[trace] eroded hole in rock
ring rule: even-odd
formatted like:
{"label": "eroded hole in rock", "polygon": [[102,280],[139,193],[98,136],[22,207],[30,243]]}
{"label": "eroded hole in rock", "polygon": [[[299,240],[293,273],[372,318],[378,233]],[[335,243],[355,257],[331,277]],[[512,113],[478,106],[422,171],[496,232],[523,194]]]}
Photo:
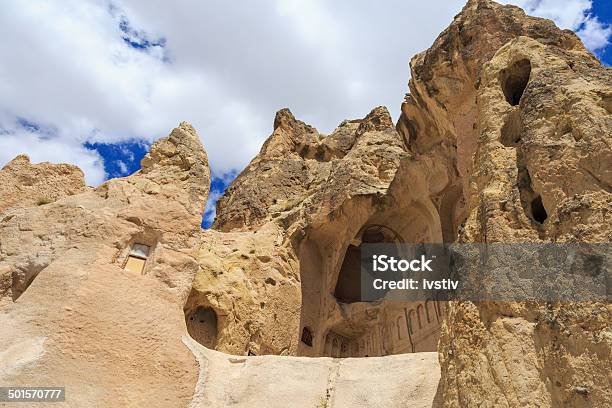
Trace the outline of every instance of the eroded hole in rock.
{"label": "eroded hole in rock", "polygon": [[547,213],[543,205],[542,200],[540,195],[537,195],[531,202],[531,212],[534,220],[539,223],[543,224],[547,218]]}
{"label": "eroded hole in rock", "polygon": [[506,117],[504,124],[501,130],[501,136],[500,140],[503,145],[507,147],[516,147],[521,139],[521,135],[523,130],[522,121],[520,116],[520,112],[518,108],[515,108],[511,111],[510,111]]}
{"label": "eroded hole in rock", "polygon": [[218,330],[217,323],[217,316],[214,310],[209,307],[198,306],[186,314],[186,323],[188,332],[193,339],[207,348],[214,349],[217,343]]}
{"label": "eroded hole in rock", "polygon": [[401,237],[393,230],[383,225],[367,225],[361,232],[348,246],[340,271],[334,293],[334,295],[339,302],[348,303],[359,302],[361,299],[361,245],[364,243],[370,244],[381,243],[394,243],[398,244],[402,242]]}
{"label": "eroded hole in rock", "polygon": [[313,335],[312,330],[308,327],[304,327],[302,330],[301,339],[302,343],[310,347],[314,346],[313,345]]}
{"label": "eroded hole in rock", "polygon": [[531,72],[531,62],[527,59],[522,59],[515,62],[509,67],[500,72],[500,79],[503,92],[508,103],[513,106],[518,105],[529,80]]}
{"label": "eroded hole in rock", "polygon": [[543,224],[546,220],[548,216],[542,201],[541,195],[534,191],[532,185],[531,178],[527,168],[521,165],[521,160],[519,155],[518,185],[520,194],[521,202],[527,216],[538,224]]}
{"label": "eroded hole in rock", "polygon": [[[395,299],[392,291],[380,294],[378,301],[361,301],[360,252],[365,244],[385,243],[395,247],[399,256],[418,258],[422,252],[431,250],[425,243],[448,241],[452,242],[462,215],[461,208],[462,191],[460,185],[452,185],[441,192],[435,202],[419,203],[380,210],[376,207],[385,207],[376,202],[372,212],[366,216],[363,212],[364,206],[348,207],[345,213],[314,230],[309,231],[300,248],[300,258],[302,293],[302,304],[299,340],[303,327],[312,328],[312,348],[300,341],[297,355],[339,357],[361,357],[432,351],[436,350],[440,331],[441,313],[446,303],[431,299],[420,301],[407,301]],[[339,236],[340,231],[346,231],[344,236]],[[362,226],[358,229],[354,228],[357,223]]]}

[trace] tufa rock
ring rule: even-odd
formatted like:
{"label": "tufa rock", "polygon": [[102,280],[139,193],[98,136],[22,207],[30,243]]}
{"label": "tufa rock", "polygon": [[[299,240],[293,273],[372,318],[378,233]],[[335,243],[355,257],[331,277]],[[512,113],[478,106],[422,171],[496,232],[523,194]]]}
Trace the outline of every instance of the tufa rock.
{"label": "tufa rock", "polygon": [[[526,16],[521,9],[484,0],[470,0],[430,49],[412,58],[410,88],[396,126],[383,106],[376,108],[363,119],[345,121],[327,137],[295,118],[287,108],[277,112],[272,133],[259,152],[218,201],[214,229],[203,231],[199,227],[210,181],[206,155],[192,126],[184,123],[153,145],[136,174],[88,190],[73,169],[67,172],[74,188],[61,189],[63,178],[49,175],[44,183],[29,186],[19,176],[55,170],[37,170],[21,156],[0,171],[1,184],[12,198],[0,204],[0,313],[0,377],[5,385],[59,383],[82,392],[71,397],[76,406],[146,405],[151,406],[284,406],[289,399],[297,406],[369,406],[378,401],[386,406],[590,407],[612,406],[610,303],[449,302],[393,302],[386,297],[370,303],[360,302],[356,275],[361,243],[610,242],[612,78],[572,32],[558,29],[551,21]],[[38,206],[29,191],[53,192],[53,202]],[[371,357],[375,358],[336,360],[285,356]],[[386,391],[373,397],[362,373],[367,372],[367,383]],[[425,352],[437,349],[439,364]],[[280,382],[294,387],[270,387]]]}
{"label": "tufa rock", "polygon": [[45,205],[63,197],[83,192],[88,189],[85,185],[83,172],[76,166],[65,164],[53,164],[49,163],[31,164],[29,157],[25,155],[19,155],[0,169],[0,213],[10,207],[23,207],[35,205]]}
{"label": "tufa rock", "polygon": [[[193,356],[181,341],[184,330],[184,315],[182,309],[199,266],[197,262],[201,215],[206,201],[210,178],[206,155],[193,128],[183,123],[167,137],[154,144],[142,163],[142,170],[128,177],[110,180],[99,187],[60,198],[46,205],[12,206],[0,213],[0,302],[1,314],[0,350],[7,350],[0,365],[2,384],[62,384],[66,389],[81,390],[66,397],[73,406],[124,406],[145,405],[155,407],[186,406],[190,401],[198,376],[198,366]],[[145,255],[147,259],[142,262],[132,254]]]}

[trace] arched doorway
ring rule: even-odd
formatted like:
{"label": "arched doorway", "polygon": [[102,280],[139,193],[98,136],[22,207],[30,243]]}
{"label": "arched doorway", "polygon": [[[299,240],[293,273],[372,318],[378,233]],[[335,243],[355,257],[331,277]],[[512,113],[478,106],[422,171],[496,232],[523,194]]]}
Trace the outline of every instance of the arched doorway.
{"label": "arched doorway", "polygon": [[402,240],[399,234],[389,227],[377,224],[371,224],[363,227],[349,245],[346,251],[335,288],[334,295],[337,300],[342,303],[352,303],[361,301],[361,248],[362,244],[390,243],[400,244]]}

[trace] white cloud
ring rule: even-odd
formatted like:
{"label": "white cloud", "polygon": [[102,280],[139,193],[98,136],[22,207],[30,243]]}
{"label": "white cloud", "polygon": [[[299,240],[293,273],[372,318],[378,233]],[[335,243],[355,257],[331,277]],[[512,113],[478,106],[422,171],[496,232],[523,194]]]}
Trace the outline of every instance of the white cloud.
{"label": "white cloud", "polygon": [[589,17],[585,22],[583,26],[578,33],[587,48],[594,51],[602,49],[606,47],[610,44],[610,39],[612,35],[612,27],[603,25],[596,17]]}
{"label": "white cloud", "polygon": [[523,8],[527,14],[550,19],[554,21],[560,28],[574,30],[582,40],[587,48],[593,51],[599,50],[610,44],[610,38],[612,34],[612,28],[601,23],[596,16],[591,15],[592,4],[592,0],[566,0],[562,1],[556,0],[502,0],[499,2],[517,5]]}
{"label": "white cloud", "polygon": [[222,193],[218,191],[211,191],[209,194],[207,203],[204,211],[203,222],[206,225],[211,225],[214,220],[216,216],[216,204],[219,199],[222,195]]}
{"label": "white cloud", "polygon": [[[240,3],[193,0],[170,2],[163,0],[4,0],[0,14],[0,133],[0,166],[22,151],[30,154],[34,160],[66,161],[82,166],[91,185],[101,182],[104,172],[100,157],[82,147],[84,141],[112,143],[131,139],[154,140],[165,135],[183,119],[192,123],[200,134],[215,174],[242,168],[256,154],[265,138],[270,134],[275,110],[289,106],[297,117],[328,133],[345,118],[363,117],[373,106],[386,105],[397,118],[409,76],[408,59],[429,46],[464,4],[466,0],[387,0],[381,3],[364,0],[266,0]],[[530,12],[552,18],[562,26],[578,29],[588,46],[595,49],[607,43],[610,30],[586,14],[591,6],[588,0],[549,1],[519,0]],[[46,134],[19,126],[18,117],[46,128]]]}
{"label": "white cloud", "polygon": [[61,139],[53,138],[49,139],[45,138],[41,138],[38,134],[22,130],[16,129],[10,133],[0,134],[0,158],[6,158],[2,165],[9,161],[13,158],[22,153],[27,153],[33,163],[47,162],[60,163],[69,163],[77,165],[85,174],[86,182],[90,185],[97,185],[103,182],[105,178],[105,173],[102,158],[95,152],[87,149],[78,144],[71,143],[67,143]]}
{"label": "white cloud", "polygon": [[128,173],[128,168],[125,162],[124,162],[120,160],[116,160],[116,163],[122,175],[124,175]]}
{"label": "white cloud", "polygon": [[[0,17],[0,126],[6,129],[19,117],[54,130],[45,141],[38,135],[17,128],[10,136],[1,135],[2,143],[11,147],[0,152],[0,166],[22,151],[43,159],[84,164],[78,154],[92,155],[80,146],[86,141],[113,142],[135,138],[153,140],[165,135],[182,120],[190,121],[199,132],[217,175],[241,168],[254,156],[270,132],[275,111],[287,105],[300,118],[328,132],[344,119],[364,116],[374,105],[385,104],[397,115],[408,78],[408,61],[413,54],[429,46],[462,5],[463,0],[427,3],[392,0],[382,5],[365,1],[358,5],[353,1],[324,2],[319,0],[263,1],[256,4],[194,0],[179,2],[152,0],[117,1],[89,0],[44,1],[4,0]],[[101,168],[91,162],[85,169],[91,183],[100,179]],[[47,156],[38,146],[51,144],[67,147]],[[139,49],[131,47],[129,43],[155,45]]]}

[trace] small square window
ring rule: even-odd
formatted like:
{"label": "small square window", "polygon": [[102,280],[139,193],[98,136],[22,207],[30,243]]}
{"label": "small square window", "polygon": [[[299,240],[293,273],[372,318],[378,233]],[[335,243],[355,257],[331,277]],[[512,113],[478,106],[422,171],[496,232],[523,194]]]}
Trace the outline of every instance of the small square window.
{"label": "small square window", "polygon": [[146,245],[142,244],[135,243],[133,244],[126,261],[124,267],[125,270],[135,273],[143,274],[146,262],[150,252],[150,247]]}

